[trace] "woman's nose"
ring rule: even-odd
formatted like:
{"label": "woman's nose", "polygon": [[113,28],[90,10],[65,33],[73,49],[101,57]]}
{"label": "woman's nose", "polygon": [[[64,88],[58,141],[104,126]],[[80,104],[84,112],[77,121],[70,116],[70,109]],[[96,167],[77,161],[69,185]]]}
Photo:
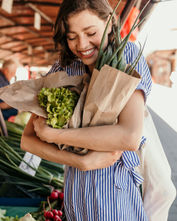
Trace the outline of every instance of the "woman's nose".
{"label": "woman's nose", "polygon": [[78,49],[82,50],[87,48],[88,42],[88,40],[84,37],[80,37],[78,40]]}

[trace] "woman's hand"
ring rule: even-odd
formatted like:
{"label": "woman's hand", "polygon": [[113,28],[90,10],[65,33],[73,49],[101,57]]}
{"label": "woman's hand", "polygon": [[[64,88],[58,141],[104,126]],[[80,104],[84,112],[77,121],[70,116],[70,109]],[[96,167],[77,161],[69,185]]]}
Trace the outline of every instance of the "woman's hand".
{"label": "woman's hand", "polygon": [[123,152],[122,151],[108,152],[107,152],[89,151],[86,155],[82,156],[84,158],[82,162],[83,162],[83,168],[79,168],[83,171],[98,169],[104,168],[108,167],[112,165],[118,160],[119,160]]}
{"label": "woman's hand", "polygon": [[54,130],[56,130],[50,127],[46,124],[46,120],[45,118],[36,116],[37,117],[33,118],[33,120],[34,130],[36,134],[41,140],[49,143],[53,143],[52,136],[53,138],[52,134],[53,129]]}

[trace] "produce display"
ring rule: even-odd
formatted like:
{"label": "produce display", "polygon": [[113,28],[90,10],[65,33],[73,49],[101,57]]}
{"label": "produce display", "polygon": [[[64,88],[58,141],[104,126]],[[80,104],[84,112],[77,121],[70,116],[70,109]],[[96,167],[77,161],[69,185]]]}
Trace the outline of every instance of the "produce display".
{"label": "produce display", "polygon": [[40,106],[44,108],[47,113],[47,124],[53,127],[54,128],[63,128],[63,126],[67,124],[68,121],[71,117],[73,113],[79,97],[77,93],[74,91],[69,90],[68,88],[61,87],[59,88],[42,88],[38,94],[38,98]]}
{"label": "produce display", "polygon": [[[0,209],[0,221],[19,221],[19,220],[18,216],[14,217],[8,216],[6,216],[6,210],[2,209]],[[29,219],[28,221],[30,221]]]}
{"label": "produce display", "polygon": [[20,163],[23,159],[25,152],[20,149],[20,143],[21,137],[24,127],[18,124],[6,121],[6,124],[8,132],[8,137],[0,136],[0,164],[1,184],[9,183],[14,185],[20,186],[23,191],[35,194],[32,196],[41,197],[47,200],[41,202],[41,206],[39,208],[36,212],[30,212],[23,217],[19,218],[18,216],[14,217],[6,216],[6,210],[0,209],[0,221],[33,221],[37,220],[39,221],[52,220],[56,221],[65,220],[65,217],[63,209],[63,198],[64,196],[62,191],[63,187],[63,183],[64,169],[63,165],[58,164],[50,162],[42,159],[34,177],[19,168]]}
{"label": "produce display", "polygon": [[[33,212],[31,212],[29,211],[28,213],[22,217],[14,216],[16,217],[8,216],[6,214],[6,210],[0,209],[0,221],[66,221],[63,205],[63,200],[64,196],[63,192],[60,191],[56,189],[51,192],[51,193],[46,199],[46,201],[42,201],[40,206],[37,211]],[[29,210],[30,210],[30,208],[29,206]]]}
{"label": "produce display", "polygon": [[[6,121],[6,124],[8,133],[8,137],[0,136],[0,169],[1,177],[0,184],[4,185],[9,184],[19,187],[23,191],[33,197],[40,197],[47,200],[42,201],[40,206],[36,212],[30,212],[23,217],[14,217],[6,216],[6,210],[1,210],[1,216],[0,220],[5,221],[53,221],[65,221],[65,216],[63,208],[63,199],[64,195],[62,190],[64,185],[64,166],[62,165],[47,161],[42,159],[37,169],[24,160],[25,151],[20,148],[21,137],[24,129],[24,126],[14,123]],[[79,97],[77,93],[67,88],[59,87],[61,88],[42,88],[38,96],[40,106],[46,110],[47,114],[47,123],[54,128],[63,128],[67,124],[73,113]],[[34,176],[26,172],[19,167],[22,161],[35,172]]]}
{"label": "produce display", "polygon": [[65,215],[64,213],[63,200],[64,196],[63,192],[60,191],[56,189],[51,192],[50,196],[47,197],[47,201],[45,201],[41,202],[41,205],[37,212],[32,212],[31,214],[34,219],[38,221],[66,221]]}
{"label": "produce display", "polygon": [[[23,157],[26,152],[20,149],[20,142],[22,133],[24,128],[16,123],[6,122],[8,133],[8,137],[0,137],[0,169],[1,177],[4,177],[5,181],[8,180],[7,182],[23,187],[26,191],[30,192],[34,192],[42,196],[46,196],[50,194],[53,189],[62,189],[64,183],[63,179],[64,169],[63,165],[58,164],[54,163],[44,160],[43,159],[37,169],[30,166],[36,172],[35,176],[30,175],[19,168],[20,163],[23,161]],[[23,162],[25,163],[29,166],[27,162]]]}

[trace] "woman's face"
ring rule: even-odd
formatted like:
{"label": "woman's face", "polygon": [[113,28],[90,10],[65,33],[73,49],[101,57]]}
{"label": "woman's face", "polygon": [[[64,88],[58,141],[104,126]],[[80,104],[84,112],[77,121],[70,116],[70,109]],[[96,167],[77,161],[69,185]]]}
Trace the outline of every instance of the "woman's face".
{"label": "woman's face", "polygon": [[[68,22],[69,27],[69,31],[67,34],[67,39],[68,45],[73,54],[74,54],[81,59],[83,63],[89,67],[90,71],[92,71],[94,67],[96,62],[101,41],[102,37],[106,24],[107,21],[104,21],[92,12],[88,10],[85,10],[81,12],[70,16],[69,15]],[[108,34],[105,40],[104,46],[105,48],[108,42]],[[111,27],[109,27],[108,33],[112,32],[111,31]]]}

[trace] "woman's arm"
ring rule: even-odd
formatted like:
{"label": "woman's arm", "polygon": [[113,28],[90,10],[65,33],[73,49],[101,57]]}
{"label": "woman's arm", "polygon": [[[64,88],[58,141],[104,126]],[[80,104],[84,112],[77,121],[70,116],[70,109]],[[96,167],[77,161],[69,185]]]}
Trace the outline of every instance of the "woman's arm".
{"label": "woman's arm", "polygon": [[[70,161],[68,163],[67,159],[69,155],[74,155],[70,153],[66,153],[65,151],[60,151],[56,145],[54,144],[50,144],[42,141],[37,137],[33,128],[33,121],[36,116],[34,115],[32,115],[27,125],[24,130],[21,140],[21,148],[25,151],[27,151],[39,156],[44,159],[58,163],[65,164],[69,165],[70,163],[73,164],[77,164],[77,162],[75,158],[75,155],[71,157]],[[79,165],[75,165],[78,166],[79,168]]]}
{"label": "woman's arm", "polygon": [[136,90],[131,97],[122,111],[119,116],[119,121],[117,125],[110,125],[90,127],[82,128],[56,129],[50,128],[46,126],[45,121],[39,118],[34,120],[34,127],[37,134],[42,140],[49,142],[53,142],[57,144],[65,144],[73,146],[81,147],[86,148],[91,150],[102,151],[126,151],[124,150],[134,151],[138,149],[142,135],[142,131],[144,114],[144,98],[142,90]]}
{"label": "woman's arm", "polygon": [[40,140],[36,135],[34,131],[33,124],[33,120],[37,117],[34,115],[32,115],[27,125],[24,130],[21,141],[21,148],[25,151],[31,152],[31,153],[36,155],[42,158],[53,162],[75,167],[81,170],[90,170],[107,167],[115,163],[116,160],[120,158],[121,154],[121,152],[103,152],[89,151],[88,155],[82,156],[78,155],[65,151],[60,151],[56,145],[47,143]]}

